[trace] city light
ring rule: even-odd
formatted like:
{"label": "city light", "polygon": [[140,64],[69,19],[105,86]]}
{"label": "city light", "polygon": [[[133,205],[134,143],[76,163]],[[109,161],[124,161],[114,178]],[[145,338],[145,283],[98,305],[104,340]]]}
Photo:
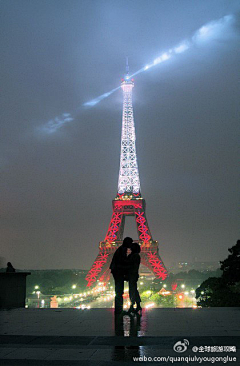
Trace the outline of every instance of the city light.
{"label": "city light", "polygon": [[[141,276],[141,283],[147,287],[139,286],[141,291],[140,295],[146,296],[141,306],[147,309],[155,307],[160,307],[165,306],[160,302],[166,297],[173,297],[173,306],[181,306],[183,305],[193,309],[197,308],[195,297],[195,291],[189,283],[190,290],[186,290],[187,285],[183,283],[178,286],[183,289],[182,292],[175,294],[171,291],[167,290],[168,285],[159,282],[159,287],[152,289],[152,278],[143,276]],[[110,308],[114,307],[113,303],[114,295],[115,297],[114,287],[109,284],[107,288],[102,281],[100,284],[91,290],[77,294],[68,294],[58,297],[58,304],[63,307],[72,307],[76,309],[86,310],[97,307]],[[124,298],[124,310],[130,307],[129,288],[125,285]],[[41,294],[40,290],[35,290],[34,293],[39,297],[38,307],[44,308],[47,307],[46,300],[41,300]],[[152,295],[156,296],[156,303],[152,302]],[[102,292],[105,287],[106,293]],[[70,285],[71,289],[74,285]],[[186,303],[185,305],[184,299],[186,299]],[[203,290],[201,294],[204,294]]]}
{"label": "city light", "polygon": [[86,305],[82,304],[81,306],[77,306],[76,309],[78,309],[85,310],[85,309],[89,310],[91,307],[88,305]]}
{"label": "city light", "polygon": [[171,295],[171,292],[169,291],[163,291],[162,290],[161,295],[166,296],[167,295]]}
{"label": "city light", "polygon": [[72,289],[76,289],[76,285],[74,285],[76,284],[72,285]]}

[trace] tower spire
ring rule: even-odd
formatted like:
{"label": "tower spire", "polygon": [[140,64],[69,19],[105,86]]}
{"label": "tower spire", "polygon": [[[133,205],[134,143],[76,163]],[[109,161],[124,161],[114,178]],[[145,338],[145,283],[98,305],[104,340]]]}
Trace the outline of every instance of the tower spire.
{"label": "tower spire", "polygon": [[123,102],[122,123],[121,146],[120,164],[118,184],[118,195],[126,194],[129,195],[133,194],[140,196],[140,183],[137,160],[136,149],[136,144],[135,129],[133,113],[132,98],[132,90],[134,86],[133,78],[131,81],[129,78],[129,72],[128,57],[126,57],[126,74],[123,80],[122,79],[121,87],[123,91]]}

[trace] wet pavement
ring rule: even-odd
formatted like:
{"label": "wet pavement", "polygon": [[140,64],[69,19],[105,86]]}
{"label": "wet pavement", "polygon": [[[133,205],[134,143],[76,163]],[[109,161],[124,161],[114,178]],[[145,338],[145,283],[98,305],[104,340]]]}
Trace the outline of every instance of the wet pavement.
{"label": "wet pavement", "polygon": [[[115,364],[134,365],[138,364],[177,365],[198,365],[199,361],[174,360],[174,357],[237,357],[238,361],[230,362],[238,366],[240,358],[239,352],[240,346],[240,308],[213,308],[211,309],[152,309],[144,310],[142,317],[125,315],[115,317],[112,309],[93,309],[89,310],[65,309],[21,309],[0,311],[0,365],[34,365],[39,366],[60,365],[108,365]],[[177,352],[172,349],[177,342],[185,348],[184,352]],[[202,361],[201,365],[211,365],[212,361]],[[216,361],[217,364],[225,364],[220,362]],[[133,360],[140,357],[139,361]],[[227,346],[233,346],[230,350]]]}

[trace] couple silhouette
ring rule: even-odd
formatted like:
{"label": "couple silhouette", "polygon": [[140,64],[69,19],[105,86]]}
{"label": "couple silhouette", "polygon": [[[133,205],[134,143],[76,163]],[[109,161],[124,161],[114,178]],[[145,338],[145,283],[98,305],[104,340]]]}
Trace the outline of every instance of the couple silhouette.
{"label": "couple silhouette", "polygon": [[[123,241],[122,245],[115,251],[110,267],[115,283],[115,314],[123,314],[123,301],[124,285],[124,281],[128,281],[129,285],[129,294],[131,305],[128,311],[129,314],[134,313],[142,314],[141,313],[142,308],[140,307],[141,299],[137,288],[137,284],[139,276],[139,268],[141,259],[140,254],[141,249],[139,244],[133,242],[132,238],[126,237]],[[136,308],[133,307],[136,303]]]}

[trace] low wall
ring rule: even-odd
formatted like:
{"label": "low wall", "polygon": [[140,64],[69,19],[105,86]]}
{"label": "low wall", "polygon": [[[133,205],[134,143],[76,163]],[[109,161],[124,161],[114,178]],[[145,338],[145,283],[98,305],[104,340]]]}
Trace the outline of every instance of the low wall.
{"label": "low wall", "polygon": [[0,273],[0,308],[4,309],[25,307],[26,289],[26,277],[32,273],[28,272],[15,272],[13,273]]}

